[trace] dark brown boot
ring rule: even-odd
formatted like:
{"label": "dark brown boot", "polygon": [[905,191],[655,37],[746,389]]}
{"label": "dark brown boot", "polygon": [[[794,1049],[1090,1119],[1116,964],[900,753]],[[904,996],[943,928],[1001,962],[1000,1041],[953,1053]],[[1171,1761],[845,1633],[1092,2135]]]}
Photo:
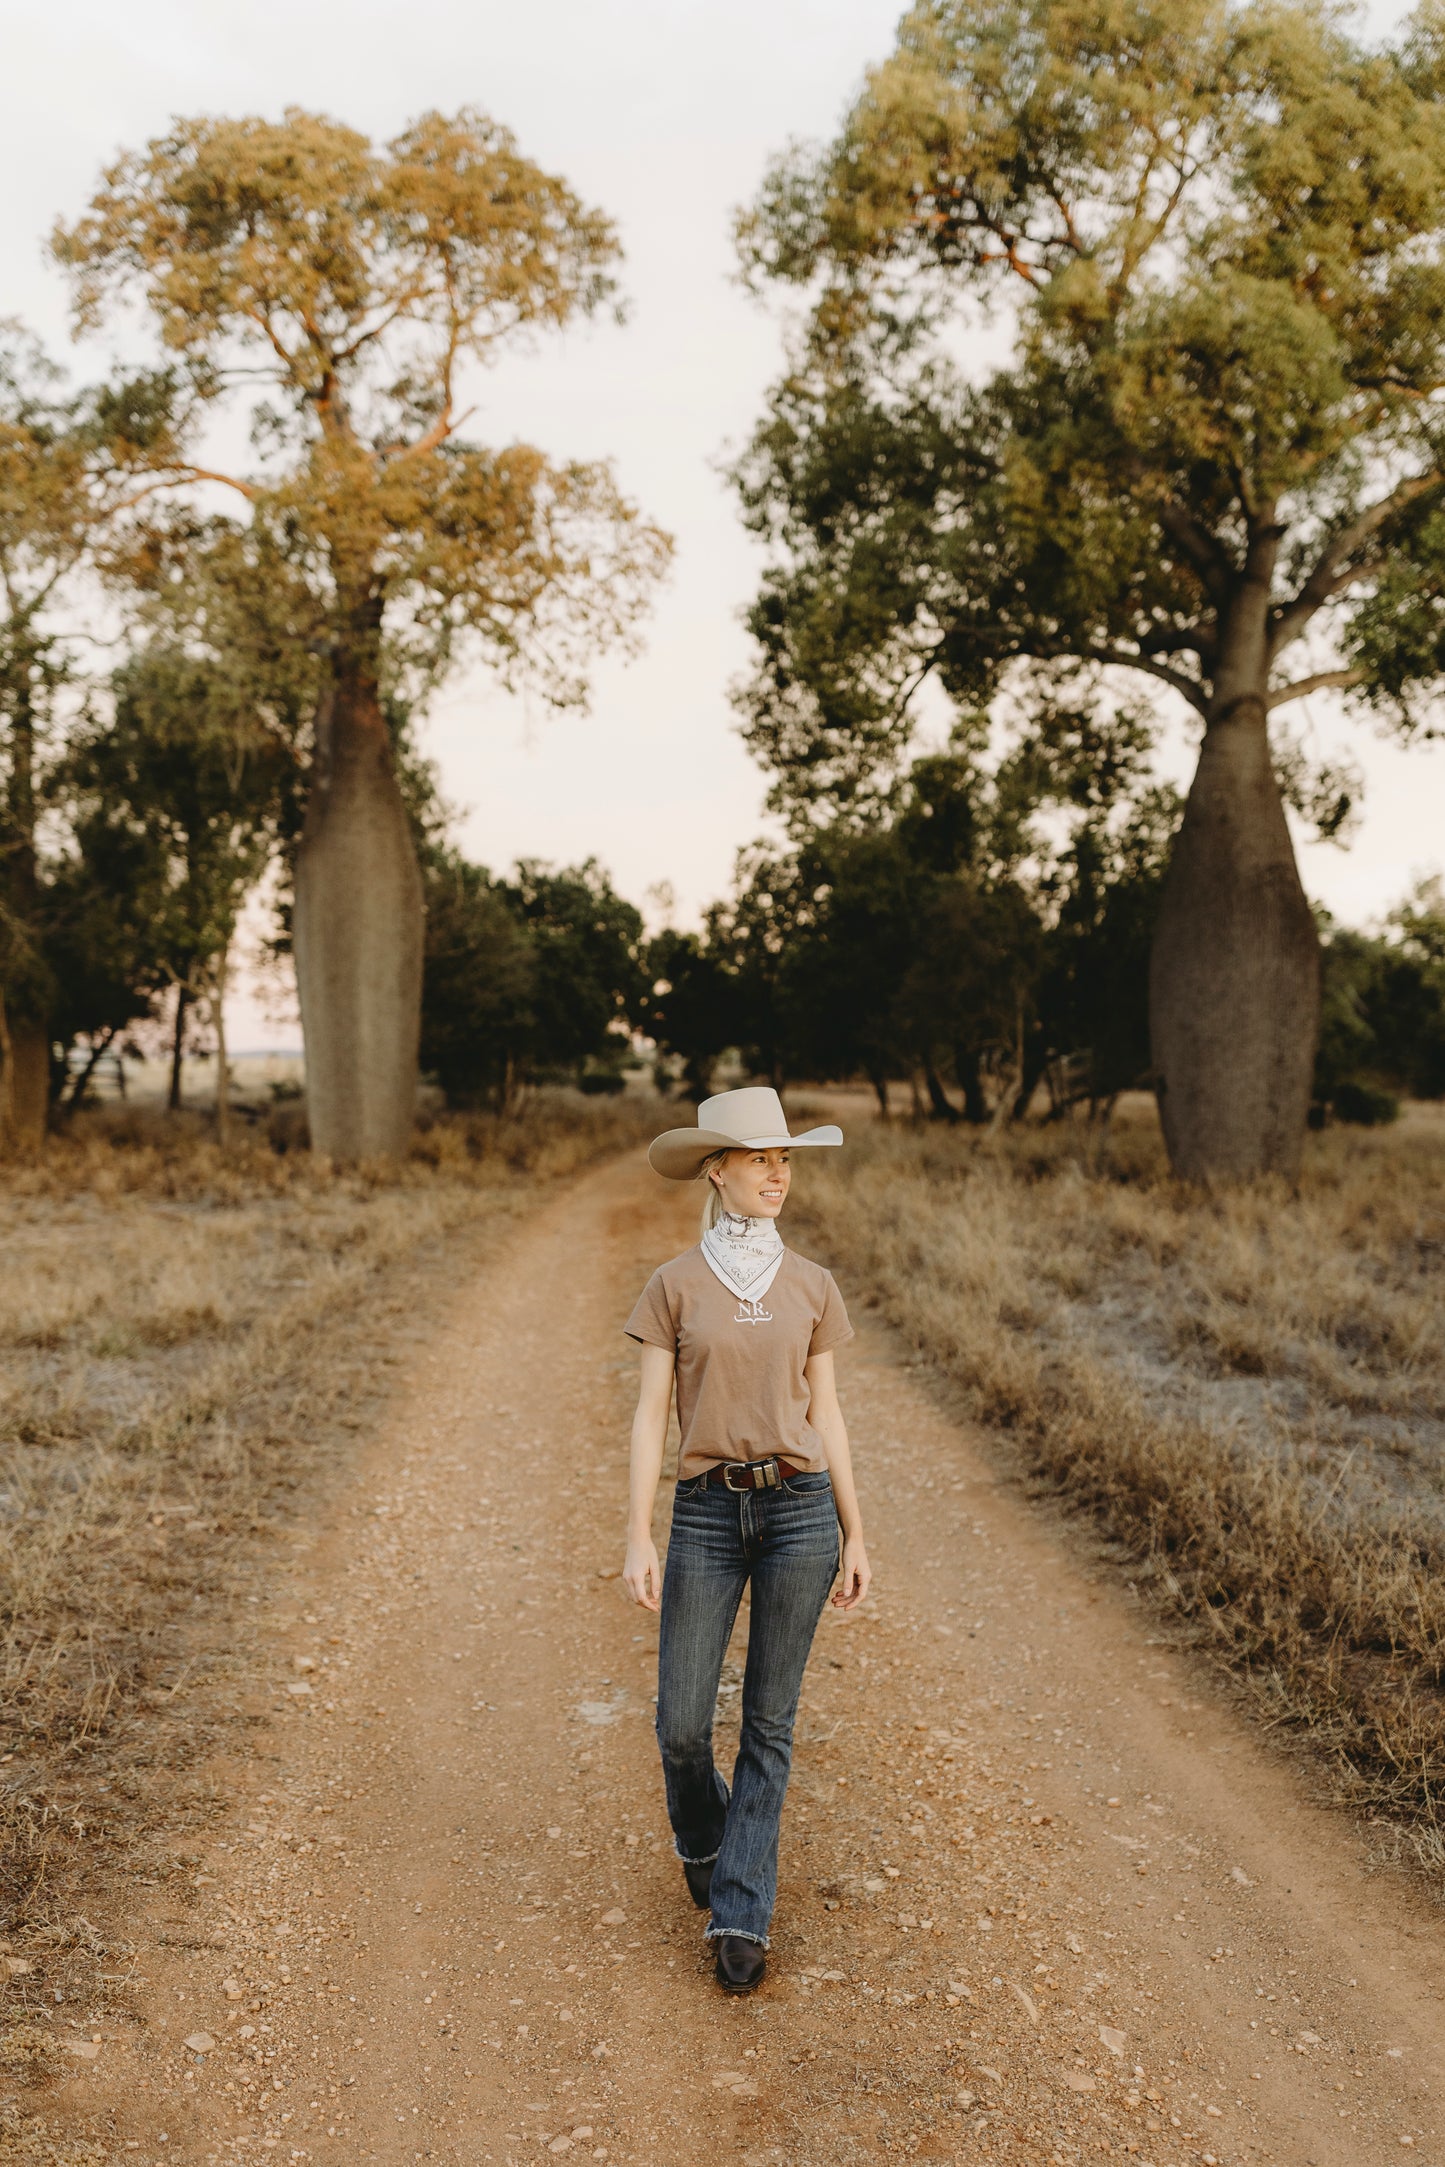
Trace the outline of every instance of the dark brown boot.
{"label": "dark brown boot", "polygon": [[701,1910],[707,1910],[710,1905],[710,1890],[715,1861],[693,1862],[684,1860],[683,1864],[686,1883],[694,1904]]}
{"label": "dark brown boot", "polygon": [[724,1934],[716,1938],[716,1977],[720,1986],[730,1993],[744,1993],[752,1991],[761,1983],[766,1971],[766,1954],[760,1944],[740,1936]]}

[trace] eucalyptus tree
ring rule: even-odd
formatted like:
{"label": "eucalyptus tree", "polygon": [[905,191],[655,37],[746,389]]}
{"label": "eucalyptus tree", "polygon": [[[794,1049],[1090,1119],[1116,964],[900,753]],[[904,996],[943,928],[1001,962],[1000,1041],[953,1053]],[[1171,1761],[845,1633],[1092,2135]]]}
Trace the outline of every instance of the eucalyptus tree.
{"label": "eucalyptus tree", "polygon": [[182,645],[154,640],[142,646],[113,674],[109,700],[76,731],[60,776],[74,839],[73,893],[105,891],[112,934],[129,927],[140,980],[151,995],[174,994],[170,1105],[179,1108],[187,1020],[198,1007],[208,1014],[218,1042],[218,1124],[224,1138],[229,1110],[224,1010],[229,960],[241,911],[290,822],[295,787],[294,730],[278,729],[271,713],[251,697],[245,673],[229,656],[214,660]]}
{"label": "eucalyptus tree", "polygon": [[213,397],[252,400],[255,471],[194,467],[194,481],[218,483],[244,500],[251,530],[305,582],[316,619],[305,642],[319,663],[306,818],[295,862],[295,939],[314,1145],[346,1159],[404,1149],[414,1104],[423,948],[422,883],[385,721],[387,689],[434,685],[470,646],[511,682],[526,677],[556,703],[582,701],[589,657],[632,627],[667,557],[668,541],[623,498],[607,464],[555,464],[529,444],[488,448],[465,436],[465,371],[515,341],[597,310],[612,298],[617,241],[608,221],[521,153],[510,133],[477,111],[424,115],[383,148],[326,117],[292,109],[281,119],[188,119],[108,169],[85,215],[55,233],[54,254],[71,275],[82,327],[136,296],[150,307],[166,347]]}
{"label": "eucalyptus tree", "polygon": [[[1121,0],[918,0],[831,145],[783,157],[739,231],[750,273],[809,289],[809,328],[738,472],[747,511],[775,553],[752,619],[761,661],[746,698],[748,736],[764,760],[819,796],[855,794],[909,739],[918,687],[931,677],[962,705],[1089,679],[1106,698],[1121,672],[1144,673],[1190,711],[1201,733],[1199,758],[1161,895],[1150,977],[1154,1074],[1174,1167],[1192,1179],[1294,1171],[1305,1124],[1319,1008],[1318,939],[1296,866],[1270,742],[1270,715],[1311,692],[1338,688],[1407,735],[1424,731],[1445,670],[1445,260],[1445,15],[1432,3],[1390,45],[1366,46],[1323,0],[1180,0],[1169,11]],[[988,318],[993,361],[964,374],[958,334]]]}
{"label": "eucalyptus tree", "polygon": [[74,393],[34,340],[16,323],[0,323],[0,1146],[33,1150],[44,1136],[50,1084],[52,1010],[57,992],[48,941],[48,874],[42,840],[52,781],[63,750],[63,705],[76,670],[78,583],[120,548],[140,508],[181,469],[183,406],[176,383],[167,373],[133,376]]}

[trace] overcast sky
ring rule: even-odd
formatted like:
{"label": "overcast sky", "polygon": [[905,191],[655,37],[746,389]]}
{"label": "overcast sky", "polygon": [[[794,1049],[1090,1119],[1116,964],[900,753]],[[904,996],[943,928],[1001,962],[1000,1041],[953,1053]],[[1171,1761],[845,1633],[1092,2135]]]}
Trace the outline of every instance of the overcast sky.
{"label": "overcast sky", "polygon": [[[584,327],[498,365],[486,378],[473,432],[488,441],[534,440],[554,456],[613,457],[625,489],[677,538],[677,560],[635,663],[603,662],[590,715],[559,717],[504,696],[480,674],[456,681],[439,700],[425,732],[470,853],[499,870],[522,854],[569,862],[594,853],[634,901],[670,882],[684,923],[727,885],[735,849],[761,831],[763,781],[736,738],[726,689],[747,662],[739,614],[756,585],[759,558],[741,529],[717,464],[745,436],[781,358],[780,323],[735,286],[729,233],[732,208],[752,194],[767,156],[790,138],[830,132],[869,62],[887,52],[900,5],[886,0],[532,0],[528,7],[415,0],[403,8],[370,0],[254,0],[245,8],[199,0],[35,6],[7,0],[0,116],[0,314],[21,316],[63,355],[68,345],[63,289],[41,253],[52,220],[79,212],[104,159],[157,133],[174,113],[321,109],[382,139],[424,109],[476,103],[513,128],[523,148],[615,218],[626,250],[627,325]],[[1368,773],[1366,817],[1350,848],[1303,847],[1305,883],[1338,914],[1357,923],[1388,909],[1415,876],[1445,863],[1445,748],[1406,753],[1351,726],[1322,698],[1300,717],[1317,749],[1348,748]],[[231,1022],[240,1045],[280,1044],[288,1037],[246,996]],[[68,355],[79,374],[101,367],[103,348]],[[1181,740],[1171,762],[1182,779],[1188,758]]]}

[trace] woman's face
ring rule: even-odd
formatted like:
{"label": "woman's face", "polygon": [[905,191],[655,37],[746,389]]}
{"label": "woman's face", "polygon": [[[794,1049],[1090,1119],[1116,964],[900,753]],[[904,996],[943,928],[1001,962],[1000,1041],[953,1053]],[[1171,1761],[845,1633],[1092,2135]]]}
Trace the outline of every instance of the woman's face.
{"label": "woman's face", "polygon": [[791,1178],[790,1155],[786,1147],[764,1150],[731,1150],[721,1166],[713,1170],[710,1177],[718,1188],[724,1207],[735,1215],[762,1218],[776,1218],[788,1193]]}

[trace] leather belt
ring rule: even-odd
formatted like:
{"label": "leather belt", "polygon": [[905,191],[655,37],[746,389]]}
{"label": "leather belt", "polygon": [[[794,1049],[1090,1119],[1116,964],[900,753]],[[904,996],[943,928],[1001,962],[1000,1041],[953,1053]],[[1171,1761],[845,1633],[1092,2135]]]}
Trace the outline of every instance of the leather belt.
{"label": "leather belt", "polygon": [[777,1488],[782,1481],[807,1472],[802,1468],[776,1455],[753,1463],[721,1462],[709,1468],[704,1479],[709,1486],[724,1488],[734,1492],[754,1491]]}

